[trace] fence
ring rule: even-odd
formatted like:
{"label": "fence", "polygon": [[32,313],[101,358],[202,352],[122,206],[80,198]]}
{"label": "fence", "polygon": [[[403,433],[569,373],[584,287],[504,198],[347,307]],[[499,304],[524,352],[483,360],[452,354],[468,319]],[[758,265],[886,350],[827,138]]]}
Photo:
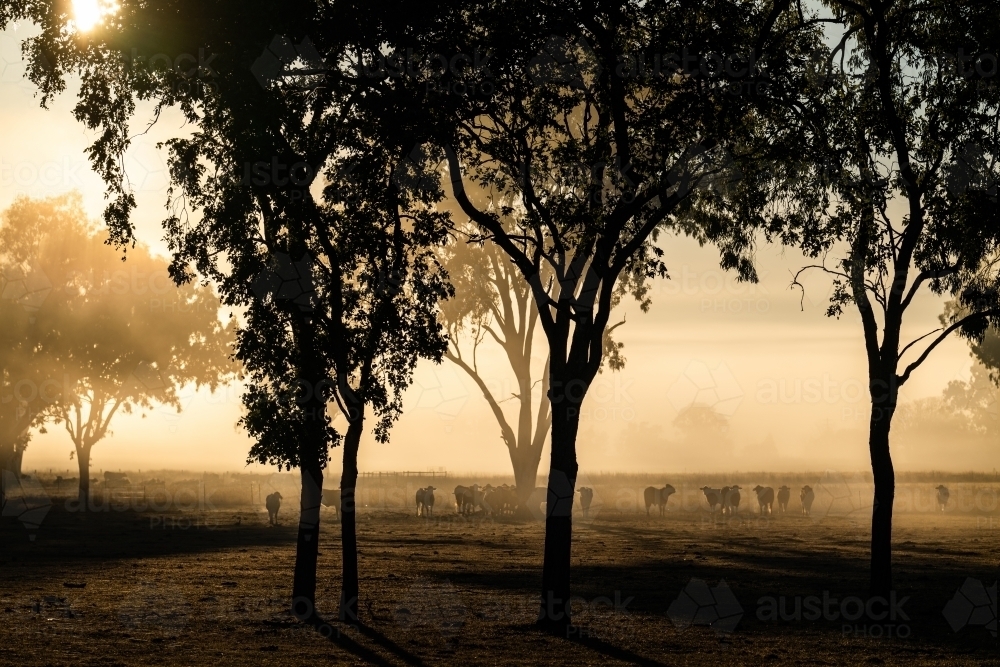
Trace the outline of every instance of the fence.
{"label": "fence", "polygon": [[426,478],[443,479],[448,477],[447,471],[407,471],[397,472],[393,471],[385,472],[376,472],[359,472],[359,478],[369,480],[374,480],[380,483],[383,481],[394,481],[398,478]]}

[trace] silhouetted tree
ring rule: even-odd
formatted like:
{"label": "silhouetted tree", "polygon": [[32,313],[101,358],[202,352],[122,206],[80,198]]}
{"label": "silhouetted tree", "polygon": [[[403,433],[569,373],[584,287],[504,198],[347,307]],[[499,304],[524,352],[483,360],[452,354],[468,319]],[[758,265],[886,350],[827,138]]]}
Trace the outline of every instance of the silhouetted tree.
{"label": "silhouetted tree", "polygon": [[[871,555],[871,593],[886,596],[892,590],[891,535],[895,477],[890,450],[890,430],[900,388],[948,335],[957,332],[975,341],[982,340],[989,324],[1000,321],[1000,274],[997,263],[1000,232],[996,214],[998,92],[994,84],[984,85],[975,69],[981,55],[992,52],[997,42],[1000,9],[992,3],[854,2],[829,0],[819,16],[804,15],[807,22],[822,20],[835,32],[833,48],[815,58],[811,99],[795,110],[795,119],[805,119],[801,154],[806,160],[773,165],[775,174],[792,174],[787,197],[782,197],[783,240],[824,261],[812,267],[834,276],[834,292],[827,314],[838,317],[852,303],[860,315],[867,357],[871,405],[869,446],[874,480]],[[913,300],[925,293],[951,296],[959,306],[942,327],[908,342],[902,338]]]}
{"label": "silhouetted tree", "polygon": [[[478,227],[480,238],[496,245],[529,286],[549,348],[549,376],[552,424],[540,624],[561,633],[569,624],[571,517],[578,468],[576,446],[581,404],[601,365],[615,294],[624,288],[648,308],[647,280],[668,274],[657,242],[663,233],[680,232],[720,245],[723,268],[736,270],[742,279],[756,279],[749,253],[761,198],[745,192],[731,161],[752,136],[754,100],[767,99],[767,86],[785,87],[784,74],[803,43],[764,47],[771,29],[789,22],[782,6],[719,2],[694,6],[639,2],[542,5],[524,2],[480,3],[467,11],[475,28],[463,44],[464,53],[490,53],[488,68],[470,68],[447,83],[477,93],[440,102],[451,111],[450,135],[444,129],[438,139],[445,151],[453,193],[463,213]],[[478,205],[467,191],[474,184],[489,194],[489,206]],[[517,227],[505,226],[504,216],[518,215]]]}
{"label": "silhouetted tree", "polygon": [[[43,90],[43,102],[61,89],[64,72],[85,74],[76,115],[99,133],[90,156],[108,186],[111,202],[104,213],[115,244],[132,243],[130,213],[136,203],[120,166],[137,97],[153,99],[157,110],[176,105],[196,131],[169,141],[171,184],[165,230],[175,258],[170,270],[175,281],[185,285],[197,275],[216,281],[225,304],[243,309],[247,323],[238,330],[236,356],[249,374],[242,425],[257,439],[249,459],[301,469],[301,508],[292,596],[296,617],[316,624],[315,597],[320,498],[330,445],[345,444],[342,498],[343,587],[340,611],[342,620],[357,621],[358,584],[354,494],[357,474],[357,452],[367,408],[376,415],[375,437],[385,441],[418,356],[440,360],[446,342],[437,320],[436,302],[450,291],[430,247],[443,240],[443,215],[433,209],[441,188],[425,178],[423,160],[410,158],[418,127],[404,112],[420,106],[410,91],[358,77],[348,64],[356,52],[377,48],[386,13],[302,3],[266,4],[191,5],[190,11],[175,11],[170,3],[122,3],[112,21],[83,37],[64,30],[66,16],[48,7],[21,7],[21,13],[43,26],[43,34],[27,46],[48,56],[31,73]],[[157,69],[148,63],[155,52],[213,55],[211,67]],[[332,427],[328,405],[335,403],[349,423],[346,435]]]}
{"label": "silhouetted tree", "polygon": [[[500,427],[502,439],[510,456],[518,495],[523,505],[534,490],[543,447],[551,426],[551,406],[549,400],[549,364],[547,358],[542,368],[540,378],[534,381],[531,361],[537,332],[538,310],[528,285],[503,251],[495,244],[483,242],[475,225],[456,225],[453,230],[454,240],[444,251],[444,265],[457,295],[441,306],[442,317],[449,334],[449,347],[445,357],[457,365],[474,380],[486,399]],[[516,381],[516,390],[509,396],[498,395],[479,371],[478,362],[479,346],[488,339],[495,341],[504,352]],[[605,333],[605,364],[616,371],[624,367],[623,344],[613,340],[612,333],[624,320],[608,327]],[[502,224],[516,236],[517,214],[503,215],[505,207],[501,207]],[[508,422],[502,403],[511,399],[517,400],[517,418]],[[457,218],[465,217],[452,197],[443,202],[443,208]],[[481,192],[472,197],[480,208],[489,208],[489,201]],[[463,352],[463,342],[471,343],[471,351]],[[622,294],[616,293],[614,306],[620,301]],[[470,183],[466,194],[476,186]]]}

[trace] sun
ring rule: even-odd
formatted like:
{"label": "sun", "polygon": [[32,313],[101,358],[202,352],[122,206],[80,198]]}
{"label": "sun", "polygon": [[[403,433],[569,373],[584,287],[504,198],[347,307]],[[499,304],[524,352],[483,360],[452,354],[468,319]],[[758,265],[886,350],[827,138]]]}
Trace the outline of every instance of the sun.
{"label": "sun", "polygon": [[89,31],[102,22],[105,17],[112,14],[117,11],[118,7],[117,3],[113,0],[72,0],[74,20],[74,24],[77,30],[81,32],[85,32]]}

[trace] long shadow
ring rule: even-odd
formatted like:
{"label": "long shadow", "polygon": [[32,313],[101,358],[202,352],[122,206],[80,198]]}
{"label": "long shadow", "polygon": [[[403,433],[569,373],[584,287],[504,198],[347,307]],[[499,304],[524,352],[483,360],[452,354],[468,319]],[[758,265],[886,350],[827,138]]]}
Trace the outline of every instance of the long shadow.
{"label": "long shadow", "polygon": [[666,663],[663,663],[650,658],[643,657],[624,648],[616,646],[598,638],[582,637],[571,637],[564,640],[574,643],[611,658],[625,662],[646,667],[667,667]]}
{"label": "long shadow", "polygon": [[[339,625],[335,625],[325,622],[322,618],[317,616],[311,624],[321,636],[328,638],[334,644],[370,664],[388,667],[394,667],[394,664],[372,649],[363,645],[342,632]],[[350,626],[354,629],[400,659],[406,664],[421,667],[425,665],[424,660],[404,649],[375,629],[362,623],[358,623]]]}
{"label": "long shadow", "polygon": [[[373,650],[360,644],[345,634],[340,632],[337,628],[326,623],[320,619],[315,620],[315,626],[317,630],[324,628],[330,628],[330,634],[326,635],[331,642],[348,652],[363,660],[368,664],[378,665],[381,667],[396,667],[391,663]],[[325,631],[320,633],[325,635]]]}
{"label": "long shadow", "polygon": [[381,633],[372,627],[364,624],[358,624],[357,630],[387,650],[393,653],[410,665],[417,665],[422,667],[425,663],[417,656],[404,649]]}
{"label": "long shadow", "polygon": [[157,513],[128,511],[114,512],[72,513],[56,506],[52,509],[37,528],[30,531],[15,520],[0,522],[0,539],[5,544],[4,556],[16,560],[28,558],[35,562],[76,560],[130,558],[204,552],[239,547],[284,546],[295,542],[297,522],[288,517],[276,528],[255,523],[237,524],[236,516],[251,517],[254,512],[234,510],[230,512],[198,513],[187,512]]}

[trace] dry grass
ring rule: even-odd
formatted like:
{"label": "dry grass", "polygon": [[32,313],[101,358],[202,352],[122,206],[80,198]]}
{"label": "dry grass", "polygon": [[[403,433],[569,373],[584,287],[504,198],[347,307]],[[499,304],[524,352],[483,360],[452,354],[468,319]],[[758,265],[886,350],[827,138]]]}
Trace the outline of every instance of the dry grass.
{"label": "dry grass", "polygon": [[[594,485],[603,508],[595,516],[575,518],[573,579],[577,629],[571,638],[547,636],[531,628],[540,576],[543,524],[458,516],[440,504],[435,518],[417,518],[408,507],[384,508],[373,502],[359,512],[362,627],[335,624],[331,639],[298,624],[287,613],[295,545],[295,526],[288,497],[279,528],[267,528],[266,514],[249,508],[159,513],[114,510],[86,515],[68,512],[58,502],[29,542],[26,528],[11,518],[0,519],[0,663],[16,665],[112,665],[519,664],[584,665],[937,664],[1000,665],[996,642],[983,627],[968,626],[955,634],[941,611],[968,576],[993,585],[1000,551],[1000,513],[993,511],[899,512],[894,536],[897,583],[909,620],[859,622],[758,620],[759,599],[769,596],[865,596],[867,533],[857,513],[820,512],[806,518],[796,512],[764,519],[745,512],[724,522],[704,510],[679,504],[664,518],[648,517],[627,500],[625,490],[642,487],[648,479],[604,480]],[[727,583],[744,612],[733,632],[720,634],[707,626],[678,627],[666,612],[692,579]],[[324,513],[317,607],[332,618],[338,605],[340,565],[338,524]],[[864,625],[868,634],[908,634],[907,638],[859,636]]]}

